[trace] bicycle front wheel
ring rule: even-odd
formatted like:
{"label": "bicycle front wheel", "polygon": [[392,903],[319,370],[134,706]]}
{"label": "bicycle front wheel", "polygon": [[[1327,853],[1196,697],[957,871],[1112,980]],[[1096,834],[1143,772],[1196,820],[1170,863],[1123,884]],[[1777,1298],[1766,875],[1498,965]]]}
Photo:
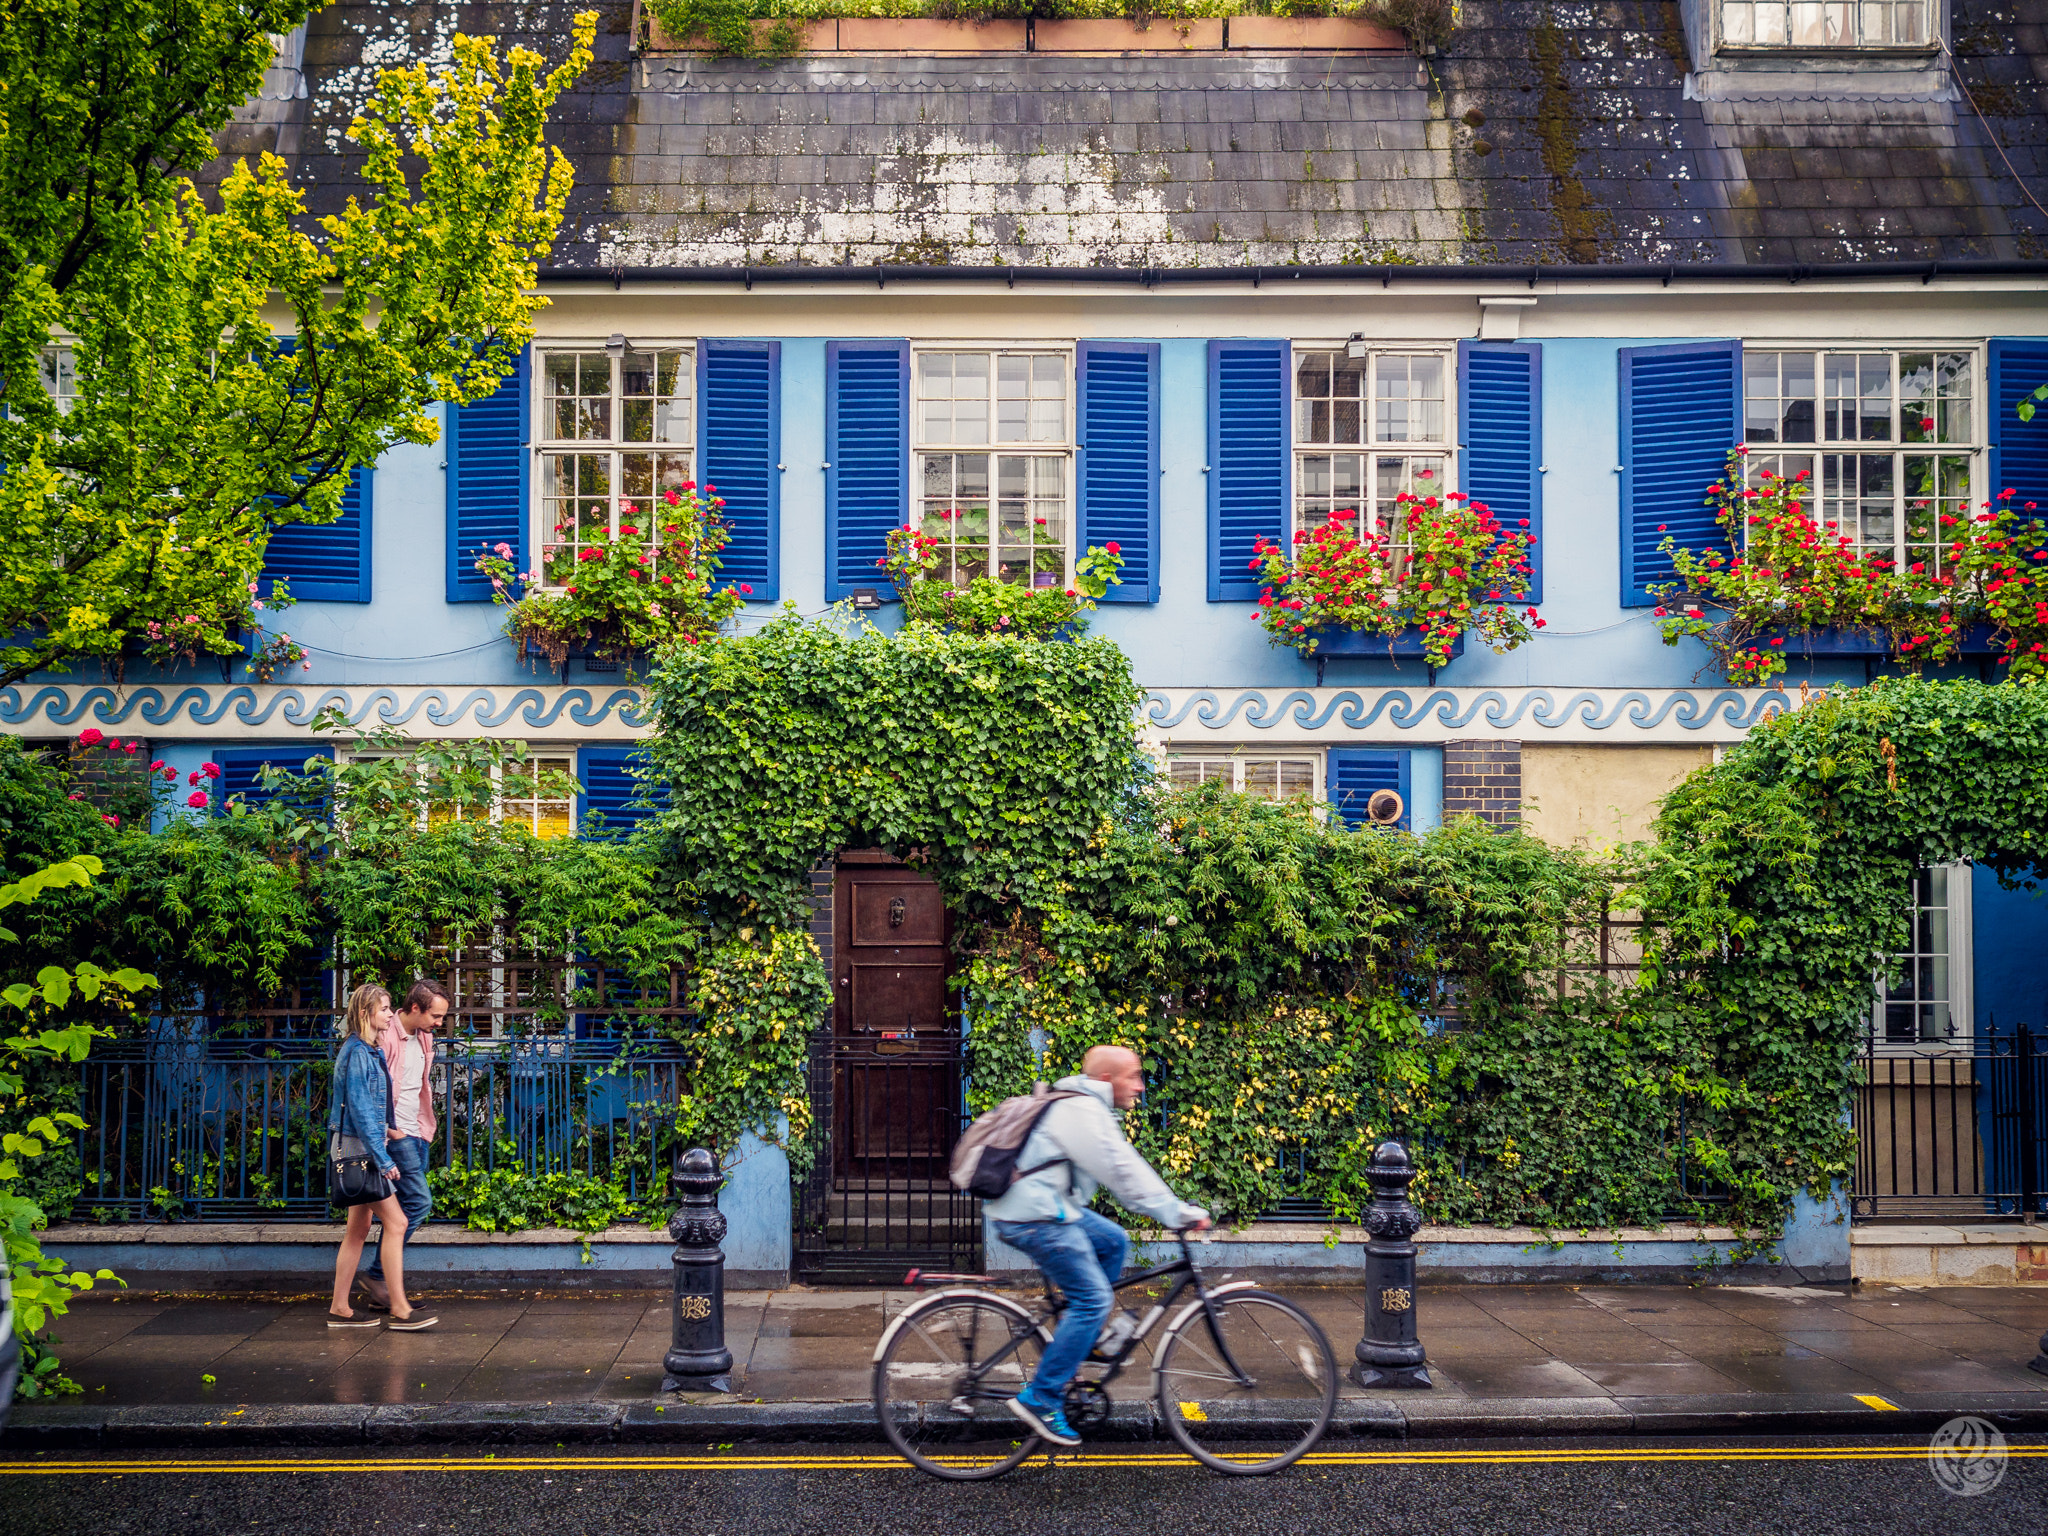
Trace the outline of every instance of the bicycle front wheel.
{"label": "bicycle front wheel", "polygon": [[1208,1314],[1198,1303],[1161,1343],[1157,1363],[1159,1409],[1172,1435],[1189,1454],[1213,1469],[1233,1475],[1262,1475],[1288,1467],[1319,1441],[1333,1415],[1338,1381],[1337,1365],[1324,1333],[1310,1316],[1283,1298],[1260,1291],[1240,1291],[1212,1298]]}
{"label": "bicycle front wheel", "polygon": [[874,1405],[885,1435],[897,1451],[927,1474],[952,1481],[996,1477],[1017,1467],[1039,1447],[1039,1441],[1006,1406],[1036,1371],[1044,1335],[1030,1313],[1018,1304],[988,1293],[939,1294],[916,1303],[899,1319],[877,1355],[874,1371]]}

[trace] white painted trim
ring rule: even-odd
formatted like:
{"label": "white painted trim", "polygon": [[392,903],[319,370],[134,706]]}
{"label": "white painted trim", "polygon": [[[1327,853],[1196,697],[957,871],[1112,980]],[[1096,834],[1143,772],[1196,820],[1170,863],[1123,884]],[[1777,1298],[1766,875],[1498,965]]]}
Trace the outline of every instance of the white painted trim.
{"label": "white painted trim", "polygon": [[[1368,741],[1412,747],[1461,739],[1624,745],[1724,745],[1740,741],[1761,719],[1799,707],[1799,695],[1775,689],[1697,688],[1428,687],[1419,680],[1411,685],[1348,688],[1170,688],[1149,690],[1138,708],[1138,723],[1149,742],[1195,751],[1315,747]],[[637,741],[650,734],[642,689],[627,684],[431,686],[410,685],[156,684],[53,684],[0,687],[0,733],[36,737],[68,736],[90,724],[165,741],[275,741],[300,737],[321,709],[337,708],[354,724],[389,728],[412,740],[502,736],[539,744]]]}

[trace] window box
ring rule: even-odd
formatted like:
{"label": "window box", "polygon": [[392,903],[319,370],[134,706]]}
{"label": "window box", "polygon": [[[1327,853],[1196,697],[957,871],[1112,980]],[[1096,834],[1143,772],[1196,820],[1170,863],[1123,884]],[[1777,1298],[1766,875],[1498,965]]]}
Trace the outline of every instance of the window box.
{"label": "window box", "polygon": [[[1364,659],[1421,660],[1428,664],[1429,680],[1434,683],[1439,665],[1429,662],[1420,628],[1411,627],[1390,635],[1327,625],[1312,632],[1316,645],[1312,658],[1316,667],[1316,687],[1324,686],[1326,660],[1331,659]],[[1464,653],[1466,637],[1462,632],[1450,644],[1447,660],[1454,660]]]}
{"label": "window box", "polygon": [[[1327,625],[1314,631],[1316,657],[1422,659],[1426,657],[1421,630],[1410,628],[1391,636],[1365,631]],[[1449,656],[1453,660],[1464,653],[1465,636],[1461,633],[1451,644]]]}
{"label": "window box", "polygon": [[[1885,631],[1827,626],[1807,631],[1787,631],[1785,651],[1814,658],[1885,658],[1893,653],[1892,639]],[[2003,657],[2005,650],[1989,624],[1977,623],[1963,626],[1963,637],[1958,646],[1958,656],[1974,660]]]}

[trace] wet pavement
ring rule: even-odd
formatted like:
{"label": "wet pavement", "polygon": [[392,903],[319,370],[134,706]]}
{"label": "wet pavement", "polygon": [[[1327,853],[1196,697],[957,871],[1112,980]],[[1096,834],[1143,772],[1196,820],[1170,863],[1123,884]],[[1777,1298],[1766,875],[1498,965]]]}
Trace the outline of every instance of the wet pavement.
{"label": "wet pavement", "polygon": [[[1687,1398],[1742,1394],[2042,1393],[2048,1402],[2048,1377],[2027,1370],[2048,1319],[2048,1288],[1891,1289],[1554,1285],[1442,1285],[1418,1296],[1418,1324],[1441,1399]],[[327,1329],[324,1297],[88,1297],[53,1327],[65,1371],[83,1386],[85,1405],[613,1402],[653,1396],[671,1331],[667,1294],[653,1291],[549,1293],[506,1291],[427,1295],[418,1300],[442,1319],[436,1330],[418,1334]],[[909,1291],[794,1289],[727,1294],[727,1332],[739,1398],[770,1402],[864,1401],[870,1393],[870,1356],[887,1318],[913,1298]],[[1341,1362],[1360,1333],[1362,1303],[1355,1287],[1280,1287],[1320,1320]],[[1115,1395],[1148,1396],[1149,1370],[1127,1370]]]}

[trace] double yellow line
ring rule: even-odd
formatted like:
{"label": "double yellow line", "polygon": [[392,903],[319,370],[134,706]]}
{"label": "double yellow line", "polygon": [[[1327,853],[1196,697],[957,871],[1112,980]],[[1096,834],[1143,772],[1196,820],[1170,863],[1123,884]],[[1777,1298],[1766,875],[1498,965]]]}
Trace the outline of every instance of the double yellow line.
{"label": "double yellow line", "polygon": [[[726,1455],[453,1456],[429,1457],[413,1454],[335,1458],[14,1461],[0,1463],[0,1476],[121,1476],[398,1472],[513,1472],[594,1473],[797,1471],[912,1471],[910,1464],[892,1455],[786,1454],[737,1453]],[[1919,1461],[1928,1455],[1925,1446],[1799,1446],[1759,1447],[1624,1447],[1620,1448],[1312,1451],[1296,1464],[1305,1467],[1472,1466],[1685,1462]],[[1196,1468],[1194,1460],[1178,1453],[1106,1451],[1057,1456],[1059,1468],[1085,1471],[1130,1468]],[[2048,1445],[2009,1446],[2006,1455],[2019,1460],[2048,1456]],[[1043,1467],[1056,1459],[1037,1456],[1026,1467]]]}

